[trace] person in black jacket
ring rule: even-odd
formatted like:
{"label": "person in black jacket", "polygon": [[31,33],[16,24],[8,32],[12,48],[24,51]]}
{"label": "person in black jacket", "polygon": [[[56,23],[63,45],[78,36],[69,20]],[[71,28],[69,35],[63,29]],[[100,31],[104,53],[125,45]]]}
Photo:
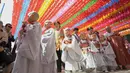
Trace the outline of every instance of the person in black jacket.
{"label": "person in black jacket", "polygon": [[3,32],[3,23],[4,22],[0,21],[0,73],[3,73],[3,65],[2,61],[3,63],[2,57],[2,53],[4,49],[3,50],[2,44],[2,40],[3,34],[2,36]]}
{"label": "person in black jacket", "polygon": [[5,26],[5,30],[8,34],[8,42],[6,46],[8,48],[9,48],[10,51],[13,49],[11,48],[12,46],[11,42],[14,42],[15,41],[14,37],[11,32],[12,26],[10,23],[7,23]]}
{"label": "person in black jacket", "polygon": [[10,64],[9,66],[8,64],[7,73],[10,73],[12,68],[12,67],[11,63],[16,59],[14,59],[15,55],[12,54],[15,54],[11,52],[12,50],[12,42],[14,42],[15,41],[14,36],[13,36],[11,31],[12,27],[13,26],[9,23],[8,22],[5,26],[5,30],[8,35],[8,42],[7,42],[5,47],[8,49],[11,54],[11,60],[12,60]]}
{"label": "person in black jacket", "polygon": [[0,64],[1,70],[0,71],[5,71],[3,69],[5,65],[6,67],[7,71],[6,69],[7,73],[10,73],[10,67],[12,62],[12,58],[9,54],[9,51],[8,53],[6,49],[6,45],[8,42],[8,35],[4,29],[3,24],[2,20],[1,22],[0,20]]}

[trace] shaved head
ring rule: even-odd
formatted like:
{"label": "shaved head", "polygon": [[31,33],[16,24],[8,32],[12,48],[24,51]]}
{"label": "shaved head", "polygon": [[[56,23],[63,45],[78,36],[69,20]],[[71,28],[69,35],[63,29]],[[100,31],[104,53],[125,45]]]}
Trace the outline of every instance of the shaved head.
{"label": "shaved head", "polygon": [[28,14],[29,18],[28,17],[28,22],[31,22],[29,23],[37,21],[39,18],[39,14],[38,13],[33,11],[34,12],[31,12]]}
{"label": "shaved head", "polygon": [[106,26],[106,31],[110,33],[111,31],[111,27],[110,26]]}

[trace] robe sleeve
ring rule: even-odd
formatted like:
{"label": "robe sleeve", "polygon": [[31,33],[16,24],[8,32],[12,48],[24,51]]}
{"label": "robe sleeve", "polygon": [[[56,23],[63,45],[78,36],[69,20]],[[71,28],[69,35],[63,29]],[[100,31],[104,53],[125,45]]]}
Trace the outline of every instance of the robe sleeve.
{"label": "robe sleeve", "polygon": [[105,48],[109,49],[108,52],[108,54],[113,54],[115,58],[116,56],[112,47],[110,43],[108,41],[108,46]]}
{"label": "robe sleeve", "polygon": [[67,59],[67,51],[64,49],[67,47],[65,43],[64,45],[64,40],[63,40],[61,45],[62,51],[61,59],[64,63]]}
{"label": "robe sleeve", "polygon": [[72,38],[72,47],[74,48],[72,48],[77,54],[82,55],[81,49],[75,37],[73,35]]}
{"label": "robe sleeve", "polygon": [[61,46],[62,50],[64,51],[66,47],[65,43],[64,45],[64,41],[63,39]]}
{"label": "robe sleeve", "polygon": [[61,59],[64,63],[67,59],[67,51],[62,51]]}
{"label": "robe sleeve", "polygon": [[26,42],[23,43],[27,43],[28,47],[26,48],[24,48],[24,50],[19,52],[21,56],[25,57],[31,60],[36,60],[37,56],[39,55],[40,49],[40,44],[42,31],[41,27],[39,23],[35,23],[33,27],[29,28],[26,32]]}
{"label": "robe sleeve", "polygon": [[83,60],[83,56],[81,50],[81,49],[74,36],[72,36],[72,41],[71,45],[66,46],[71,49],[68,49],[68,55],[74,60],[78,62],[82,61]]}

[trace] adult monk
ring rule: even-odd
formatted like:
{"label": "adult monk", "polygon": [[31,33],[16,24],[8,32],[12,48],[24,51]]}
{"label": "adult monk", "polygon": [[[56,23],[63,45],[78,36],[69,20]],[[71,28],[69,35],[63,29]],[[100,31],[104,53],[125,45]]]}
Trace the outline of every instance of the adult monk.
{"label": "adult monk", "polygon": [[36,12],[30,12],[28,16],[29,16],[28,20],[29,24],[26,22],[23,23],[24,25],[21,31],[20,32],[20,36],[19,43],[20,43],[17,47],[17,51],[18,51],[17,53],[16,60],[14,64],[14,67],[12,73],[41,73],[39,72],[40,70],[40,53],[41,55],[40,50],[40,44],[42,32],[41,26],[39,22],[37,22],[37,21],[39,17],[38,13]]}
{"label": "adult monk", "polygon": [[61,60],[62,58],[62,60],[65,64],[65,73],[77,73],[80,69],[78,63],[82,61],[83,59],[82,53],[79,45],[78,44],[78,43],[74,36],[72,36],[71,31],[69,28],[65,28],[64,31],[65,38],[63,39],[62,44],[62,51],[63,49]]}
{"label": "adult monk", "polygon": [[130,55],[129,55],[127,50],[125,46],[125,42],[123,38],[124,37],[122,37],[117,33],[112,32],[110,27],[108,25],[106,28],[106,32],[107,31],[104,35],[108,40],[113,48],[114,52],[115,52],[116,58],[117,63],[121,69],[124,67],[125,67],[130,64]]}
{"label": "adult monk", "polygon": [[45,28],[46,28],[45,31],[42,36],[41,43],[41,47],[42,45],[41,50],[42,50],[41,53],[42,51],[41,58],[41,66],[40,73],[57,73],[57,69],[56,71],[57,67],[56,62],[58,58],[57,57],[56,51],[55,36],[54,29],[51,27],[52,23],[50,20],[46,20],[44,24]]}

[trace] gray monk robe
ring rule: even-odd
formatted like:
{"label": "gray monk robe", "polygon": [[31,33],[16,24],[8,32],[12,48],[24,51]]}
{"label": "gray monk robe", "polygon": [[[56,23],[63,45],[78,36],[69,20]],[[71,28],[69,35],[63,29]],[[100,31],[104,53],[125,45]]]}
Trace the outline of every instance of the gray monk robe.
{"label": "gray monk robe", "polygon": [[[83,60],[83,56],[81,52],[81,50],[74,36],[70,37],[65,36],[65,37],[62,43],[62,47],[63,51],[62,54],[62,60],[65,64],[65,70],[68,71],[75,71],[80,70],[78,63],[82,61]],[[71,40],[71,43],[66,44],[65,41],[69,41],[67,40]],[[67,49],[69,50],[64,50]]]}
{"label": "gray monk robe", "polygon": [[42,48],[41,61],[42,64],[41,65],[40,73],[57,73],[56,60],[58,59],[57,56],[56,51],[55,38],[54,29],[52,28],[50,28],[46,30],[42,36],[41,45],[42,47],[40,48]]}
{"label": "gray monk robe", "polygon": [[17,48],[18,53],[17,51],[17,53],[16,60],[14,64],[14,67],[12,73],[40,73],[39,70],[40,72],[39,68],[40,70],[39,66],[40,68],[40,46],[41,36],[42,32],[40,24],[37,22],[36,22],[32,25],[29,24],[26,28],[26,31],[25,36],[24,34],[19,42],[21,43]]}

